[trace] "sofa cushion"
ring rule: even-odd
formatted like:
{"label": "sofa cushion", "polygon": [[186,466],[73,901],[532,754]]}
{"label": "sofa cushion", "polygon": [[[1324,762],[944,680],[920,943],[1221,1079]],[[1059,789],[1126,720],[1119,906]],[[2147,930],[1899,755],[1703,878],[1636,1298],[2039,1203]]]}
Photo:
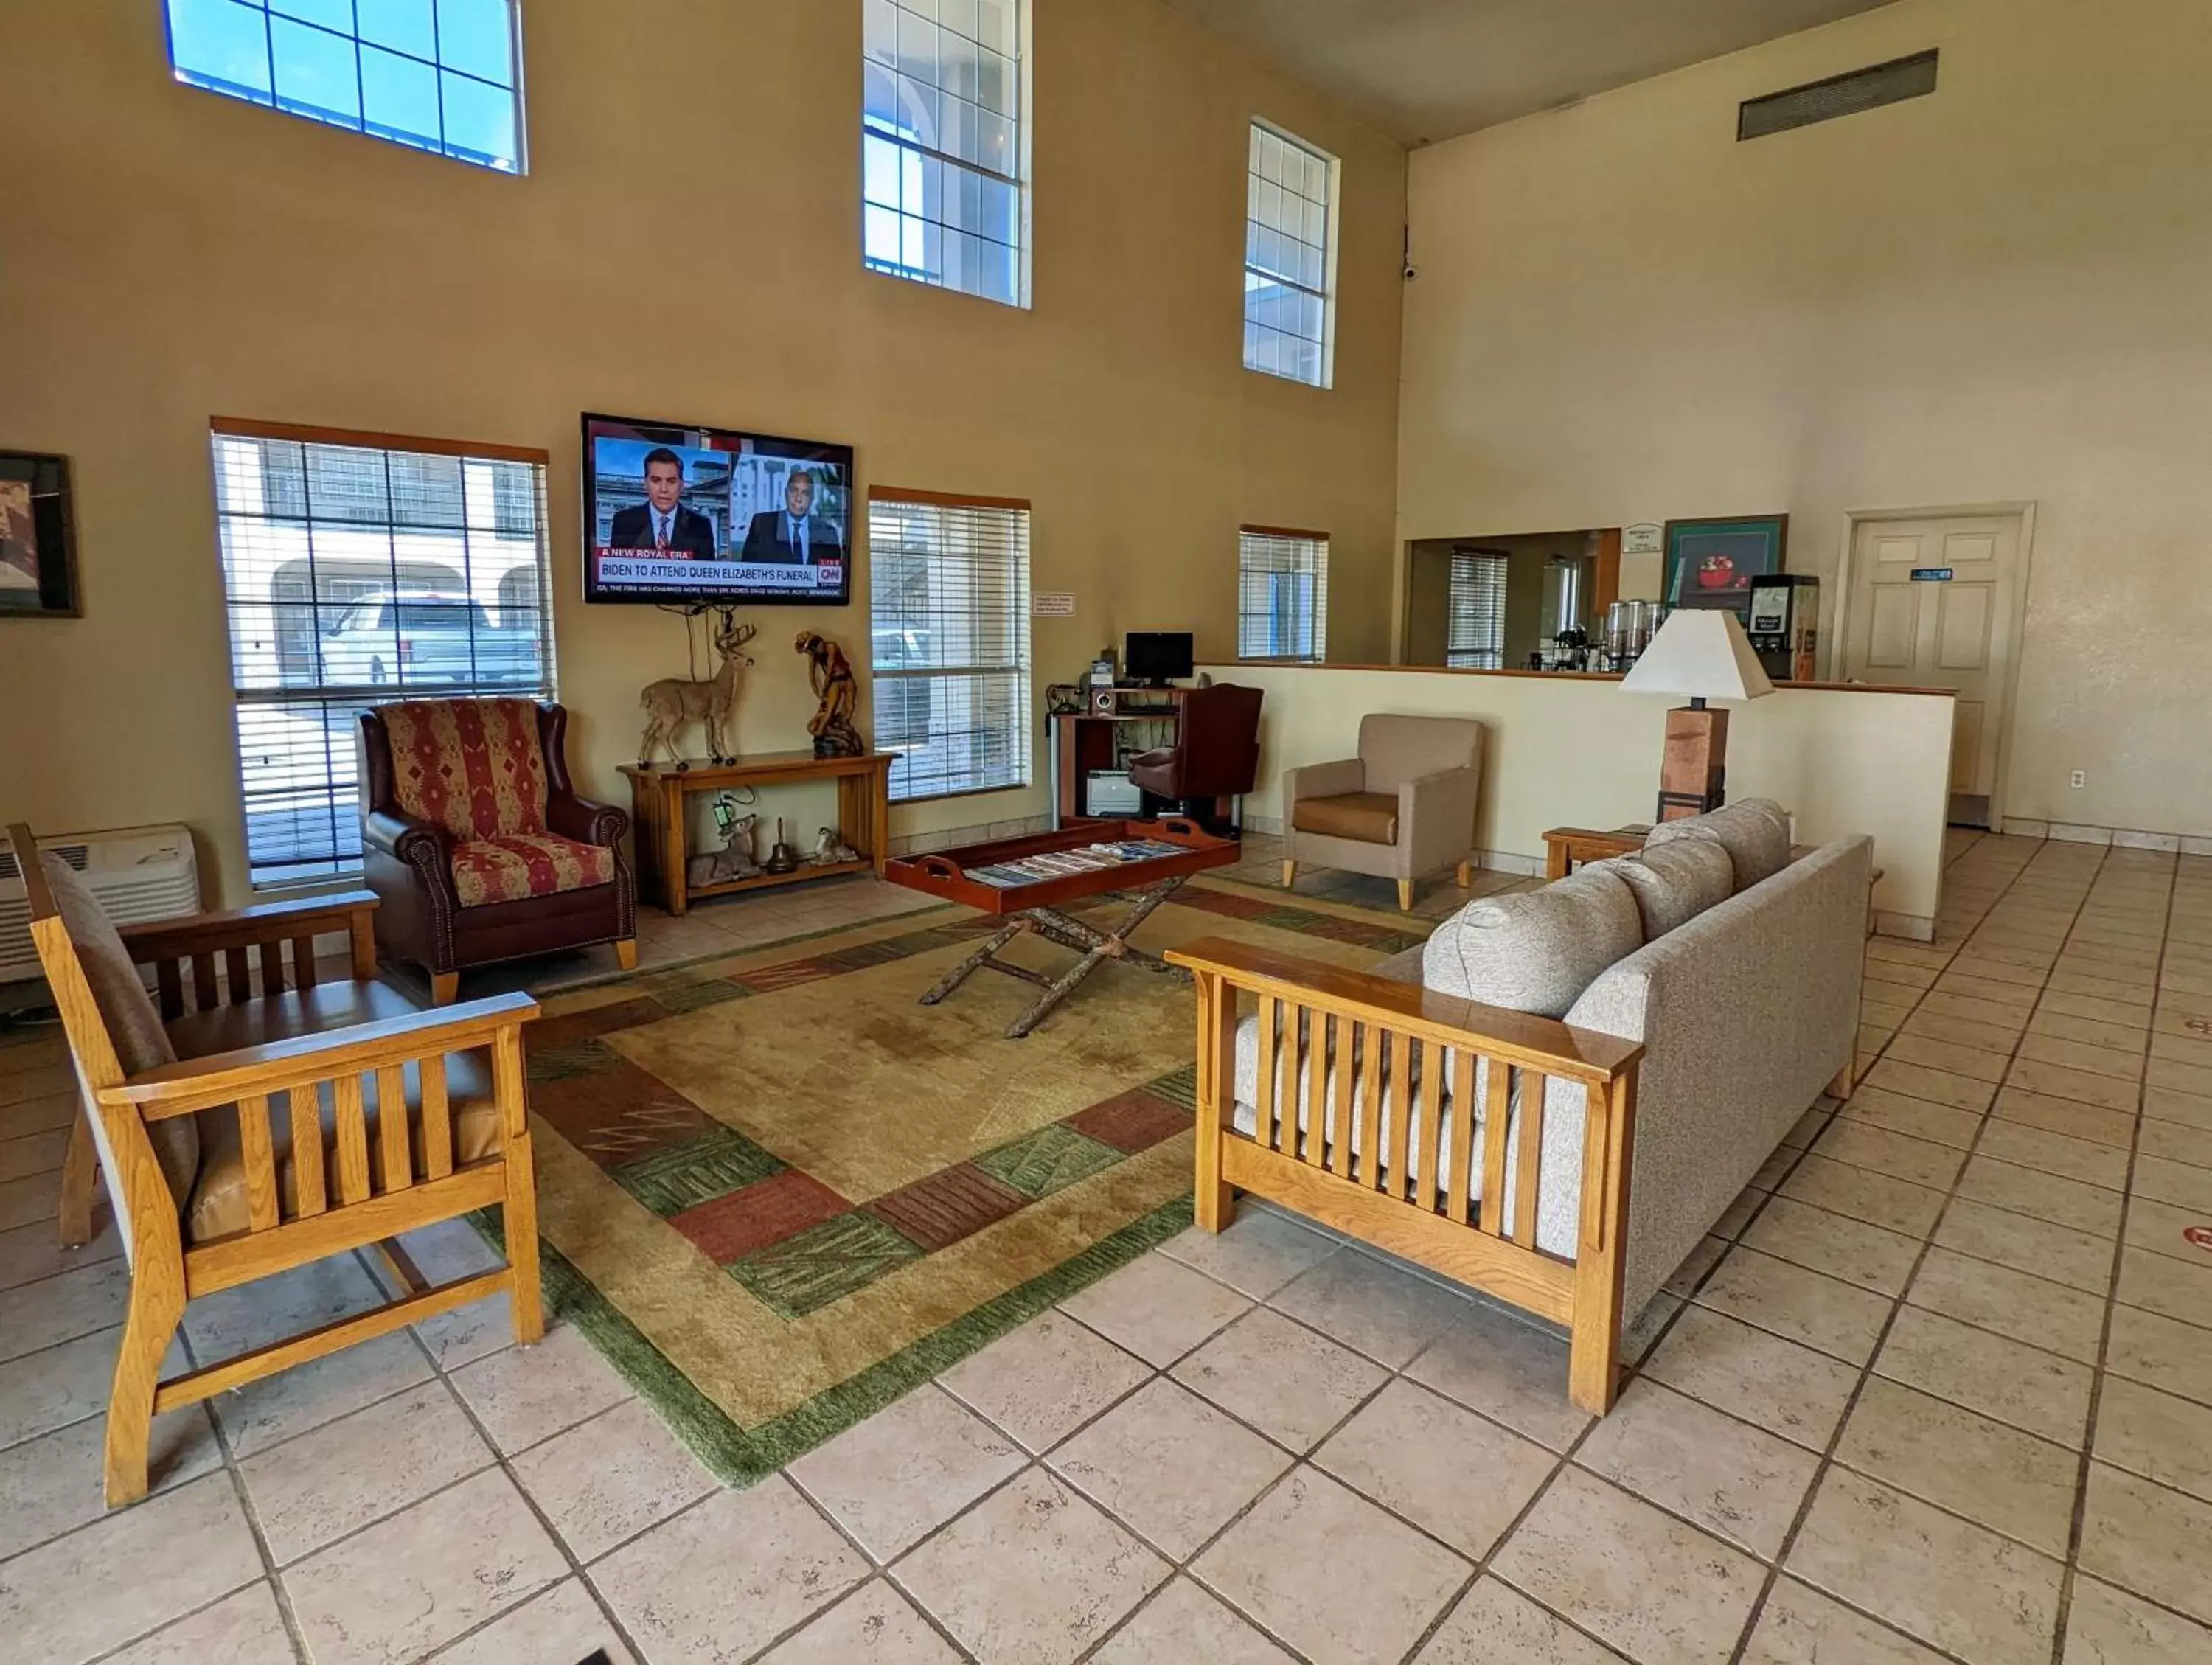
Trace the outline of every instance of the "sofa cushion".
{"label": "sofa cushion", "polygon": [[379,713],[389,739],[395,802],[407,816],[440,826],[460,841],[543,832],[548,787],[536,705],[526,699],[405,701],[383,707]]}
{"label": "sofa cushion", "polygon": [[1656,824],[1646,837],[1646,849],[1687,838],[1715,841],[1727,851],[1732,863],[1735,889],[1740,891],[1769,878],[1789,863],[1790,835],[1788,813],[1771,800],[1751,798],[1702,815]]}
{"label": "sofa cushion", "polygon": [[1425,945],[1424,982],[1440,992],[1527,1013],[1560,1017],[1600,972],[1642,945],[1642,922],[1634,895],[1619,877],[1595,865],[1534,891],[1478,899],[1439,926]]}
{"label": "sofa cushion", "polygon": [[464,842],[454,846],[452,862],[456,896],[463,908],[561,893],[611,883],[615,876],[614,850],[542,832]]}
{"label": "sofa cushion", "polygon": [[1396,842],[1399,799],[1395,793],[1358,793],[1297,800],[1291,822],[1295,830],[1382,845],[1394,845]]}
{"label": "sofa cushion", "polygon": [[[125,1076],[133,1076],[174,1061],[177,1055],[157,1010],[118,932],[75,870],[50,852],[39,856],[59,915],[74,949],[108,1038]],[[148,1137],[172,1194],[180,1204],[190,1190],[200,1161],[200,1142],[196,1117],[179,1116],[148,1124]]]}
{"label": "sofa cushion", "polygon": [[1734,866],[1727,852],[1717,840],[1683,838],[1648,848],[1644,852],[1591,865],[1612,872],[1629,887],[1638,903],[1645,942],[1655,940],[1731,896],[1734,887]]}

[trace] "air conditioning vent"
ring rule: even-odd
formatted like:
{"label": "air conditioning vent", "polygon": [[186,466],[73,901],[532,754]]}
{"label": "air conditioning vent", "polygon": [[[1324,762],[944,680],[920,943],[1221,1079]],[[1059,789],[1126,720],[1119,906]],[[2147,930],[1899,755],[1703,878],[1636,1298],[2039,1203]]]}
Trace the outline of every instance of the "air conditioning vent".
{"label": "air conditioning vent", "polygon": [[1938,51],[1932,50],[1745,101],[1739,106],[1739,142],[1796,129],[1931,94],[1936,89]]}
{"label": "air conditioning vent", "polygon": [[[110,920],[119,926],[185,915],[198,911],[199,896],[194,850],[188,829],[177,824],[43,839],[40,848],[85,875],[87,885]],[[28,897],[11,847],[0,842],[0,983],[35,977],[41,969],[30,935]]]}

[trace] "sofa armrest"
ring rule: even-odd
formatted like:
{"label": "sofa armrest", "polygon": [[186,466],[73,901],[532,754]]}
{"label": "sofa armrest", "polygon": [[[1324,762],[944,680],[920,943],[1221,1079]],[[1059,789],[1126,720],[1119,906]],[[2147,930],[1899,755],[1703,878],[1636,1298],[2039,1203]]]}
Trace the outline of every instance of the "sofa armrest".
{"label": "sofa armrest", "polygon": [[1364,763],[1357,757],[1304,766],[1284,772],[1283,798],[1286,828],[1291,809],[1301,800],[1358,793],[1364,790],[1365,776]]}
{"label": "sofa armrest", "polygon": [[1411,874],[1417,876],[1466,859],[1475,848],[1475,822],[1480,784],[1480,770],[1473,767],[1438,770],[1402,783],[1399,790],[1400,841],[1406,847]]}
{"label": "sofa armrest", "polygon": [[558,836],[589,844],[610,848],[617,846],[630,825],[628,811],[574,794],[556,793],[547,798],[547,829]]}
{"label": "sofa armrest", "polygon": [[449,866],[453,840],[449,831],[434,824],[386,810],[375,809],[362,812],[362,839],[367,847],[407,864],[416,864],[425,854],[436,855],[441,866]]}

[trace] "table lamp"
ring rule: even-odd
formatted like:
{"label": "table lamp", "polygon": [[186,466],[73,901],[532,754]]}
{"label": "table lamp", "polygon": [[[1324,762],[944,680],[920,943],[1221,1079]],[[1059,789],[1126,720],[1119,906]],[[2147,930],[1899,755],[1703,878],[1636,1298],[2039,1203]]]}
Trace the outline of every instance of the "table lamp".
{"label": "table lamp", "polygon": [[1708,700],[1744,701],[1762,697],[1774,691],[1733,611],[1679,609],[1670,613],[1621,684],[1623,692],[1688,696],[1690,704],[1668,711],[1656,817],[1661,821],[1684,818],[1719,807],[1724,801],[1724,761],[1728,713],[1707,708]]}

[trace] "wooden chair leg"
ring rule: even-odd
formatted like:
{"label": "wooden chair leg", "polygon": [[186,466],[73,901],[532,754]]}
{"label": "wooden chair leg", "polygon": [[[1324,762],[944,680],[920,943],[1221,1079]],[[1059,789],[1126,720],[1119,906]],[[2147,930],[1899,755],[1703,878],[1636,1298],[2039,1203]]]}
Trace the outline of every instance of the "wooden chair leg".
{"label": "wooden chair leg", "polygon": [[93,1235],[93,1214],[98,1194],[99,1169],[96,1147],[88,1112],[81,1107],[71,1126],[61,1178],[61,1194],[58,1224],[60,1244],[67,1248],[81,1248],[90,1242]]}
{"label": "wooden chair leg", "polygon": [[510,1138],[504,1157],[506,1191],[503,1224],[507,1262],[511,1269],[511,1305],[515,1342],[526,1346],[541,1340],[544,1333],[541,1275],[534,1183],[534,1165],[529,1137]]}
{"label": "wooden chair leg", "polygon": [[1296,860],[1286,859],[1281,862],[1283,888],[1289,889],[1293,886],[1296,876],[1297,866]]}
{"label": "wooden chair leg", "polygon": [[615,946],[619,969],[624,971],[635,970],[637,963],[638,952],[636,941],[635,938],[618,940]]}
{"label": "wooden chair leg", "polygon": [[1456,878],[1457,886],[1462,890],[1471,888],[1473,881],[1474,863],[1470,860],[1460,861],[1457,867]]}
{"label": "wooden chair leg", "polygon": [[1414,884],[1413,880],[1402,878],[1396,881],[1398,904],[1401,912],[1411,912],[1414,897]]}
{"label": "wooden chair leg", "polygon": [[149,1451],[153,1405],[162,1361],[169,1347],[184,1307],[181,1267],[143,1258],[131,1279],[131,1299],[106,1413],[104,1470],[105,1502],[112,1509],[142,1498],[149,1490]]}
{"label": "wooden chair leg", "polygon": [[432,1005],[441,1006],[453,1004],[457,1000],[459,980],[458,972],[431,975]]}

